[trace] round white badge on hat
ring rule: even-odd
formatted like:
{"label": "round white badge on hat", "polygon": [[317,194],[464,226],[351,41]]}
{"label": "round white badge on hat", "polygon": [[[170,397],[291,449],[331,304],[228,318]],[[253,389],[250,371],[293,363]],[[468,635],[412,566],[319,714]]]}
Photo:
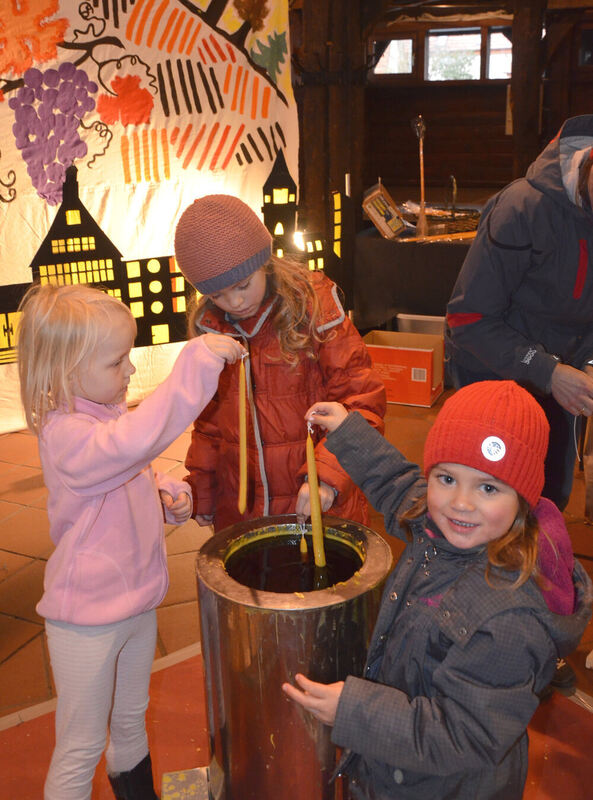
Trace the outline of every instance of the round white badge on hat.
{"label": "round white badge on hat", "polygon": [[484,439],[481,445],[481,450],[484,457],[488,460],[494,462],[500,461],[506,455],[506,447],[503,441],[498,436],[489,436]]}

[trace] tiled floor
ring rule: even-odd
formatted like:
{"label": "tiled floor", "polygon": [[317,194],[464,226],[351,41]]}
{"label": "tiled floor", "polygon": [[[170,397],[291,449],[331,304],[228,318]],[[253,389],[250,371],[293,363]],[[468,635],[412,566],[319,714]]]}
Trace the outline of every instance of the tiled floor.
{"label": "tiled floor", "polygon": [[[26,719],[53,708],[54,689],[43,632],[43,620],[35,613],[35,606],[41,594],[45,563],[52,550],[45,511],[46,494],[37,453],[36,440],[30,433],[23,431],[0,436],[0,727],[8,735],[11,727]],[[194,657],[199,651],[199,632],[194,563],[197,550],[210,532],[191,521],[180,527],[167,526],[167,547],[171,586],[158,612],[157,666]],[[425,435],[442,403],[443,397],[430,410],[389,404],[386,419],[386,436],[413,460],[421,461]],[[584,520],[584,474],[577,469],[572,497],[565,515],[575,551],[593,577],[593,527]],[[585,656],[593,647],[593,624],[589,624],[579,647],[569,659],[578,676],[577,697],[581,697],[585,705],[593,703],[593,671],[585,668]],[[183,465],[190,434],[188,430],[154,462],[159,469],[182,477],[185,471]],[[371,527],[383,534],[384,530],[380,517],[374,512]],[[388,538],[396,558],[402,550],[399,543]],[[205,757],[181,767],[207,763]],[[181,697],[188,687],[180,683],[178,690]],[[20,725],[20,733],[14,732],[15,742],[24,729]]]}

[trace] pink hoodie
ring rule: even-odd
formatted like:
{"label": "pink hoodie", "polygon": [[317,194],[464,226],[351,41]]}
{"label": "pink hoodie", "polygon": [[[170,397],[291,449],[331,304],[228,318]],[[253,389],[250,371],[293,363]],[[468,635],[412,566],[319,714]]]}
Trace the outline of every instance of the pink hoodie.
{"label": "pink hoodie", "polygon": [[225,361],[210,351],[199,336],[185,345],[166,380],[136,408],[128,413],[125,403],[116,406],[99,404],[77,397],[73,413],[51,412],[39,438],[39,447],[45,482],[49,491],[48,510],[51,537],[56,547],[47,564],[44,581],[44,593],[37,607],[38,613],[46,618],[82,625],[99,625],[121,620],[156,607],[169,588],[163,525],[163,509],[158,492],[159,488],[167,490],[174,498],[182,491],[188,492],[188,484],[167,476],[160,476],[151,469],[150,462],[190,425],[213,397]]}

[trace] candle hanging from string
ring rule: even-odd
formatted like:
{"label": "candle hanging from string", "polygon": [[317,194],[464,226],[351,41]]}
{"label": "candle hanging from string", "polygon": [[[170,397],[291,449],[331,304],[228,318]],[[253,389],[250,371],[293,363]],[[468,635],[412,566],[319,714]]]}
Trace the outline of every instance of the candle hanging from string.
{"label": "candle hanging from string", "polygon": [[238,402],[239,424],[239,482],[238,501],[237,505],[239,513],[243,514],[246,508],[247,492],[247,395],[246,382],[245,359],[247,354],[241,357],[239,368],[239,387]]}
{"label": "candle hanging from string", "polygon": [[316,567],[326,567],[325,552],[323,538],[323,530],[321,512],[321,507],[314,446],[311,435],[312,429],[311,423],[307,421],[307,437],[306,446],[307,468],[311,514],[311,520],[314,560]]}

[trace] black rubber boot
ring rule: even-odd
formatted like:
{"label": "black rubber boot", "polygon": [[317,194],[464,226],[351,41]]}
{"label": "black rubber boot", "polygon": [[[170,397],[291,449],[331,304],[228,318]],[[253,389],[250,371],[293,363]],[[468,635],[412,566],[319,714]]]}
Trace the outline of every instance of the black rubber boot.
{"label": "black rubber boot", "polygon": [[154,788],[152,772],[152,767],[150,754],[149,754],[131,770],[124,772],[108,775],[109,780],[116,800],[159,800]]}

